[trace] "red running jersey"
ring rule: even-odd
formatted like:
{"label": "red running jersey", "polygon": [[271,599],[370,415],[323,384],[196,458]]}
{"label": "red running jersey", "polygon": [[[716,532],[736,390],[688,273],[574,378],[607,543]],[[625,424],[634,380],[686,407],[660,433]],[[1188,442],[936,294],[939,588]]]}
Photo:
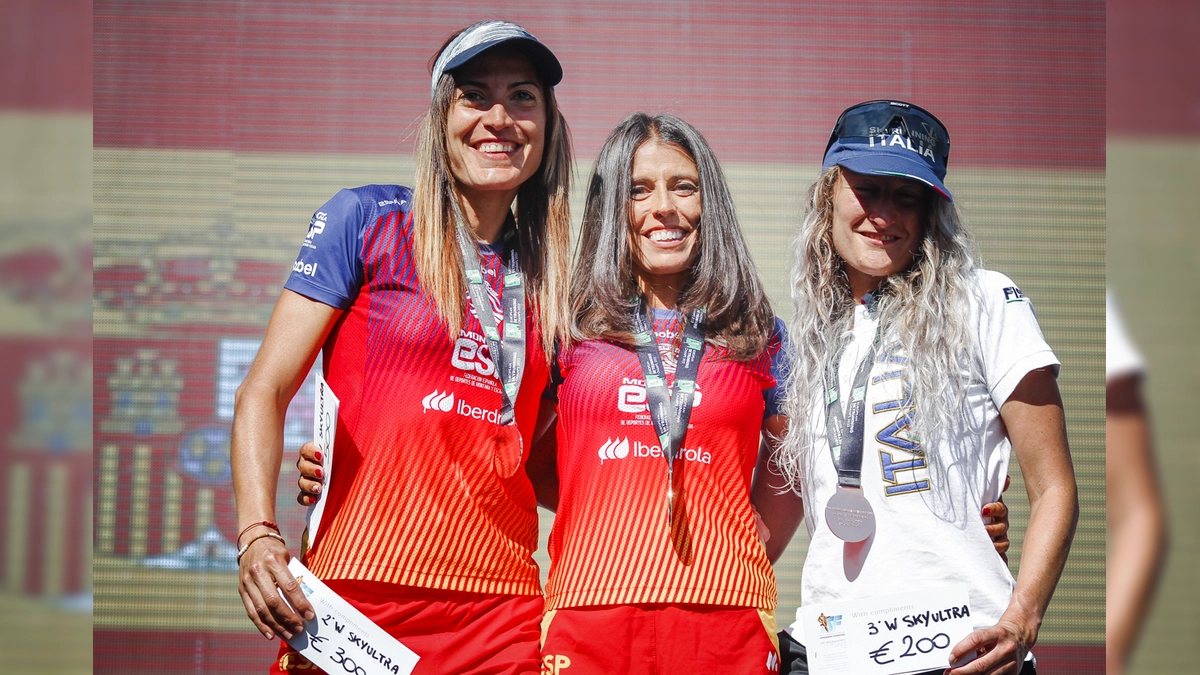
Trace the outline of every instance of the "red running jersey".
{"label": "red running jersey", "polygon": [[[751,361],[723,360],[723,350],[707,345],[699,367],[694,407],[675,471],[681,475],[684,516],[670,527],[666,508],[667,467],[649,416],[639,360],[632,350],[596,339],[577,345],[560,356],[562,383],[558,388],[558,468],[561,497],[548,549],[552,562],[547,588],[547,610],[569,607],[645,603],[685,603],[774,609],[776,602],[775,578],[756,530],[749,497],[765,410],[764,391],[773,394],[772,362],[780,347],[778,335],[766,353]],[[654,324],[670,383],[674,380],[674,349],[679,323],[676,313],[658,311]]]}
{"label": "red running jersey", "polygon": [[[531,444],[539,404],[547,382],[548,366],[533,319],[527,320],[526,366],[515,413],[523,444],[497,424],[501,403],[500,387],[479,321],[469,310],[459,336],[449,336],[430,299],[422,290],[412,261],[411,192],[399,186],[369,186],[340,192],[317,212],[286,288],[345,310],[324,347],[324,376],[340,401],[333,467],[322,526],[304,561],[319,578],[375,581],[446,590],[494,594],[539,594],[538,568],[530,556],[537,543],[536,501],[523,467],[507,478],[494,469],[496,452],[520,453]],[[499,312],[501,255],[482,246],[481,264],[491,287],[492,311]]]}

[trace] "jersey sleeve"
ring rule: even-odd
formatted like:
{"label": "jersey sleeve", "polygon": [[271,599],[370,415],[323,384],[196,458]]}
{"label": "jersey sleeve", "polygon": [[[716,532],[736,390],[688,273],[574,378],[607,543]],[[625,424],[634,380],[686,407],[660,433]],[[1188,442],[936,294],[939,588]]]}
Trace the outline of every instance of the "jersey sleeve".
{"label": "jersey sleeve", "polygon": [[1123,321],[1111,292],[1106,292],[1106,379],[1110,381],[1118,377],[1142,373],[1143,368],[1142,359],[1133,344],[1127,332]]}
{"label": "jersey sleeve", "polygon": [[775,381],[774,386],[763,390],[765,406],[764,419],[783,413],[783,400],[786,379],[790,368],[791,350],[786,326],[782,320],[776,317],[774,330],[768,348],[771,354],[770,373]]}
{"label": "jersey sleeve", "polygon": [[1027,373],[1038,368],[1052,367],[1056,376],[1060,364],[1041,332],[1031,300],[1025,296],[1012,280],[1001,273],[982,271],[977,276],[977,285],[979,316],[979,341],[987,387],[997,408],[1002,406]]}
{"label": "jersey sleeve", "polygon": [[344,310],[350,307],[363,283],[362,243],[368,215],[359,195],[355,191],[342,189],[313,215],[299,255],[285,284],[285,288],[316,301]]}

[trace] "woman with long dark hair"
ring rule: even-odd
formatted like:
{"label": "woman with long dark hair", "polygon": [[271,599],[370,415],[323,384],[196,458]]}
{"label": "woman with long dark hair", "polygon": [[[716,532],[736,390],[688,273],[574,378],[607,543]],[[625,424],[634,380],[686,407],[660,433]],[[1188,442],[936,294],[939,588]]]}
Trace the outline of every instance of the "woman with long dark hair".
{"label": "woman with long dark hair", "polygon": [[763,435],[776,436],[783,430],[775,388],[781,334],[743,237],[721,167],[701,134],[676,116],[633,114],[617,127],[604,144],[590,182],[571,294],[572,332],[557,359],[557,511],[551,538],[543,658],[552,663],[571,662],[572,673],[657,672],[770,672],[777,659],[773,613],[776,601],[775,579],[756,528],[749,487]]}
{"label": "woman with long dark hair", "polygon": [[[567,128],[553,94],[562,69],[552,53],[520,26],[492,20],[468,27],[446,42],[434,61],[430,107],[420,127],[415,188],[376,184],[339,192],[314,215],[298,261],[273,312],[262,347],[237,395],[232,453],[239,522],[240,591],[249,616],[266,638],[291,637],[314,617],[287,565],[290,555],[275,520],[275,488],[281,459],[284,411],[321,349],[325,378],[341,403],[323,523],[303,558],[313,574],[420,656],[416,673],[519,673],[537,671],[542,596],[532,552],[536,545],[535,496],[521,463],[533,439],[553,343],[567,334],[570,149]],[[314,667],[285,644],[272,673]]]}

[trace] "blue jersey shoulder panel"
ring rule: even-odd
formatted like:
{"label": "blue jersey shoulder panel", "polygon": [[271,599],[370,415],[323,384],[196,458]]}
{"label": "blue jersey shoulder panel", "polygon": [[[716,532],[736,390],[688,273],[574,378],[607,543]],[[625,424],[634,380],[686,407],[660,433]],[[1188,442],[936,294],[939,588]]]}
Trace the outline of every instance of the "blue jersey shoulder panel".
{"label": "blue jersey shoulder panel", "polygon": [[306,297],[343,310],[353,303],[363,283],[363,241],[369,229],[377,226],[389,215],[396,212],[406,214],[411,210],[412,190],[398,185],[369,185],[351,189],[342,189],[313,214],[306,237],[284,287]]}

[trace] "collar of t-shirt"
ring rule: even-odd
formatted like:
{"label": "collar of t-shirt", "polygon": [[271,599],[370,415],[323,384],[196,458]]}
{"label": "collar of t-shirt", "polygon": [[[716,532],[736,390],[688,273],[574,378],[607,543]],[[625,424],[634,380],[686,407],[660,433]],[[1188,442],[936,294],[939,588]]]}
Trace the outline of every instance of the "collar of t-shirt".
{"label": "collar of t-shirt", "polygon": [[492,255],[501,256],[502,261],[505,252],[504,240],[502,236],[499,240],[494,243],[483,242],[479,242],[479,250],[482,255]]}

